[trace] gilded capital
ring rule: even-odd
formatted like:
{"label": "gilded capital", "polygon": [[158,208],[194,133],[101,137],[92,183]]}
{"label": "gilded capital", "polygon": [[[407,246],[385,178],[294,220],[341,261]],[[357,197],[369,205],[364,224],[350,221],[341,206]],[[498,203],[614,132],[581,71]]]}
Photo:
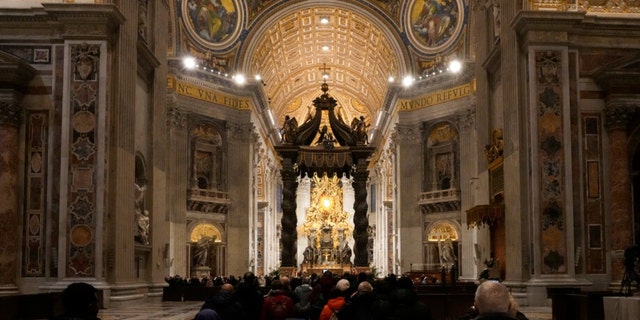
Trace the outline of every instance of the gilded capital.
{"label": "gilded capital", "polygon": [[0,101],[0,125],[7,125],[12,126],[19,127],[22,120],[22,110],[19,106],[12,102],[4,101]]}

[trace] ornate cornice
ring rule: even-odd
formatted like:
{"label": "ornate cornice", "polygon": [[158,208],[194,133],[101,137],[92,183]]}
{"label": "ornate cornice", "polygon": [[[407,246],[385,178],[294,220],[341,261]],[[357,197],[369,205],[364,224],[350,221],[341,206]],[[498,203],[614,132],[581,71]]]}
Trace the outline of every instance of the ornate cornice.
{"label": "ornate cornice", "polygon": [[87,39],[87,37],[102,39],[110,39],[120,25],[124,23],[125,17],[114,4],[105,4],[99,5],[82,3],[74,4],[67,4],[43,3],[44,10],[49,16],[50,24],[42,24],[43,27],[58,29],[58,32],[65,38],[77,38]]}
{"label": "ornate cornice", "polygon": [[12,126],[19,127],[22,120],[22,110],[19,106],[14,103],[6,101],[0,101],[0,125],[7,125]]}

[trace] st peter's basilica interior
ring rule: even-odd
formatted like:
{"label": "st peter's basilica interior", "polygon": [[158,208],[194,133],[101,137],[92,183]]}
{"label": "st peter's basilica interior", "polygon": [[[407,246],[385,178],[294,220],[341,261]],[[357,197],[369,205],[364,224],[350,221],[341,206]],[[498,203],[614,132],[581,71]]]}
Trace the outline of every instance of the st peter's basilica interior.
{"label": "st peter's basilica interior", "polygon": [[166,276],[207,276],[286,273],[304,275],[331,270],[338,273],[368,271],[382,277],[389,274],[419,276],[425,282],[441,283],[451,273],[460,282],[473,282],[483,275],[503,281],[522,306],[546,306],[550,288],[572,288],[617,292],[625,288],[640,269],[640,257],[629,265],[631,248],[640,242],[640,0],[5,0],[0,2],[0,295],[59,291],[73,281],[85,281],[100,289],[104,307],[161,299]]}

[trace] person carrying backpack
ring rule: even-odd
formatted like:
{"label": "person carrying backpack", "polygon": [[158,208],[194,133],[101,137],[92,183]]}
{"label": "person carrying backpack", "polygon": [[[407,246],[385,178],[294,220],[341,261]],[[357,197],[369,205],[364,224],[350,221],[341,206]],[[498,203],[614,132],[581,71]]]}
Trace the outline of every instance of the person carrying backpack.
{"label": "person carrying backpack", "polygon": [[285,294],[283,285],[278,279],[271,281],[271,289],[268,295],[264,299],[260,316],[260,320],[284,320],[287,318],[293,318],[295,315],[293,300]]}

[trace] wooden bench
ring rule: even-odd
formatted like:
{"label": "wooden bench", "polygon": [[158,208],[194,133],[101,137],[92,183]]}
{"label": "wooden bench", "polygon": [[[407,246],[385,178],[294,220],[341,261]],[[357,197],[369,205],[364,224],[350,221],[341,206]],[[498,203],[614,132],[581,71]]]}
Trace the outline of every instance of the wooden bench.
{"label": "wooden bench", "polygon": [[61,292],[54,292],[52,293],[24,294],[0,296],[0,307],[2,319],[18,319],[23,320],[50,319],[63,313],[62,294]]}
{"label": "wooden bench", "polygon": [[456,319],[471,307],[474,302],[476,286],[474,283],[459,283],[455,285],[415,285],[417,295],[420,301],[429,307],[431,311],[433,319],[444,319],[442,320]]}

